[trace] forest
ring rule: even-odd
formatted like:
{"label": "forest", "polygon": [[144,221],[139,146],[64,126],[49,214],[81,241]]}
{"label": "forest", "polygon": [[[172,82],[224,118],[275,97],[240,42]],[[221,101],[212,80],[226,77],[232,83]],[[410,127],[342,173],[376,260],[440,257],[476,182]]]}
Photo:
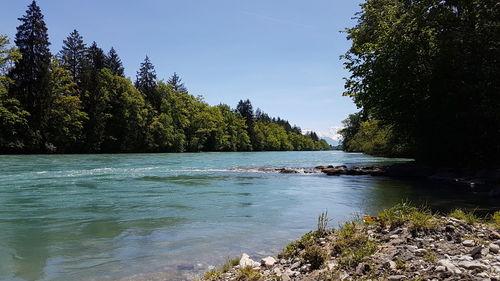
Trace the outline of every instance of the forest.
{"label": "forest", "polygon": [[500,6],[497,0],[421,0],[417,1],[399,0],[368,0],[361,5],[361,12],[356,15],[357,25],[346,30],[347,38],[352,41],[352,45],[343,58],[350,75],[346,80],[344,95],[352,98],[361,112],[349,116],[344,122],[344,129],[340,131],[343,138],[343,149],[347,151],[361,151],[376,155],[407,156],[430,164],[466,167],[494,167],[500,164],[500,52]]}
{"label": "forest", "polygon": [[241,151],[325,150],[332,148],[314,132],[303,134],[300,128],[280,118],[273,118],[259,109],[254,110],[250,100],[241,100],[234,109],[224,104],[209,106],[202,97],[190,94],[179,76],[175,73],[166,81],[157,78],[154,65],[147,56],[141,64],[135,81],[125,77],[123,65],[116,50],[112,48],[106,53],[94,42],[88,46],[76,29],[63,42],[62,49],[56,54],[51,54],[48,31],[40,8],[34,0],[28,7],[26,14],[19,19],[22,24],[18,25],[13,47],[6,36],[0,36],[0,153],[86,153]]}

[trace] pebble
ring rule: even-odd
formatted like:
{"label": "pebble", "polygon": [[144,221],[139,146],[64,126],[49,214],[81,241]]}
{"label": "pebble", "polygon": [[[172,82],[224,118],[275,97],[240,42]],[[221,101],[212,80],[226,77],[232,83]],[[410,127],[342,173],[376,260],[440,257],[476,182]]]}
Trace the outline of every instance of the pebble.
{"label": "pebble", "polygon": [[394,276],[389,276],[388,279],[389,281],[393,281],[406,280],[406,276],[404,275],[392,275]]}
{"label": "pebble", "polygon": [[462,271],[448,260],[446,260],[442,259],[444,260],[439,260],[438,263],[439,264],[443,266],[447,269],[447,271],[451,272],[455,274],[461,274],[462,272]]}
{"label": "pebble", "polygon": [[463,261],[459,263],[458,266],[469,270],[476,270],[474,269],[480,270],[482,271],[487,269],[487,266],[479,262],[475,261]]}
{"label": "pebble", "polygon": [[489,251],[491,251],[493,253],[498,254],[500,251],[500,246],[496,244],[493,244],[493,243],[489,245]]}
{"label": "pebble", "polygon": [[475,244],[476,243],[472,240],[465,240],[462,242],[462,246],[463,245],[467,247],[473,247]]}

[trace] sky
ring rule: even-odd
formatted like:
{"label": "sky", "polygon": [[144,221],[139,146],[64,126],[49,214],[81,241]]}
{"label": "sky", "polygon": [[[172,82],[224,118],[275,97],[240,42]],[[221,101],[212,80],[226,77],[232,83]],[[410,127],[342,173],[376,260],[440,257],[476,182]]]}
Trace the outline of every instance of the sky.
{"label": "sky", "polygon": [[[38,0],[48,27],[52,53],[57,53],[61,48],[62,42],[73,29],[78,29],[88,46],[94,41],[107,52],[113,46],[122,59],[127,76],[134,80],[140,64],[147,54],[155,66],[158,78],[167,80],[175,71],[179,74],[191,94],[202,95],[209,104],[227,103],[234,108],[240,99],[251,99],[254,109],[260,108],[271,116],[279,116],[307,130],[314,130],[323,136],[336,137],[336,131],[341,125],[341,121],[357,110],[350,98],[342,96],[344,79],[350,75],[344,68],[340,57],[351,46],[342,30],[355,24],[354,14],[359,11],[360,0],[184,0],[180,1],[160,0]],[[18,22],[17,18],[23,16],[31,0],[1,0],[0,19],[0,34],[9,36],[13,42]]]}

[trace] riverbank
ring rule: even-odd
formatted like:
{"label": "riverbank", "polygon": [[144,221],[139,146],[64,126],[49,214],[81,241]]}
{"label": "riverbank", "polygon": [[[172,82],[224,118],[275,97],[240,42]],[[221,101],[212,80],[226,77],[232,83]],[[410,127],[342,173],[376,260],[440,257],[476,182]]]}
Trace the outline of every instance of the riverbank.
{"label": "riverbank", "polygon": [[309,168],[294,169],[286,168],[279,168],[274,170],[280,173],[290,174],[297,173],[313,173],[320,172],[329,176],[358,176],[363,175],[378,176],[382,176],[394,178],[403,178],[417,180],[423,180],[446,184],[455,186],[463,191],[480,192],[485,192],[494,197],[500,197],[500,169],[462,170],[450,168],[437,167],[411,162],[399,163],[390,165],[374,166],[352,166],[342,165],[338,166],[328,165],[321,165]]}
{"label": "riverbank", "polygon": [[253,261],[246,253],[238,260],[230,261],[219,270],[212,270],[204,275],[203,280],[215,281],[236,280],[242,281],[279,280],[392,280],[478,280],[491,281],[500,280],[500,211],[485,219],[480,219],[473,214],[457,210],[444,217],[403,203],[384,211],[375,217],[368,216],[346,223],[337,229],[328,229],[326,213],[319,217],[317,230],[307,233],[299,240],[291,243],[276,257],[266,257],[259,262]]}

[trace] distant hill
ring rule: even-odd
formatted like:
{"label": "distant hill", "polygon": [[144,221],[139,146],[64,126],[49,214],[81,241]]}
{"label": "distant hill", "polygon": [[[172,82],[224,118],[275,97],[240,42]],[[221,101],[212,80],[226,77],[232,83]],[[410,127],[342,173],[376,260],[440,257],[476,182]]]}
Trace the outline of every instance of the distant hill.
{"label": "distant hill", "polygon": [[333,146],[337,146],[339,145],[339,141],[337,140],[335,140],[329,137],[321,137],[321,139],[323,139],[329,144]]}

